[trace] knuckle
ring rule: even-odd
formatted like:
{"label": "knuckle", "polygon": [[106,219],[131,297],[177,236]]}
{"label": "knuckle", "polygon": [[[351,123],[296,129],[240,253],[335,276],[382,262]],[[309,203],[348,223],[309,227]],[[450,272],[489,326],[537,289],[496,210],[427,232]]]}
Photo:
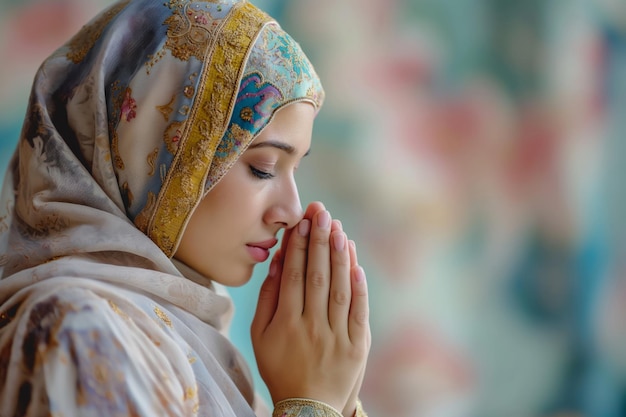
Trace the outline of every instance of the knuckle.
{"label": "knuckle", "polygon": [[363,300],[367,301],[368,296],[368,292],[366,287],[356,285],[353,290],[355,296],[358,297],[362,298]]}
{"label": "knuckle", "polygon": [[282,323],[283,329],[284,334],[288,335],[292,335],[296,334],[300,332],[301,325],[297,319],[293,316],[290,317],[284,320],[284,323]]}
{"label": "knuckle", "polygon": [[347,253],[341,252],[336,252],[333,256],[333,262],[336,266],[343,267],[348,267],[350,264],[350,259]]}
{"label": "knuckle", "polygon": [[339,290],[334,290],[333,293],[333,298],[336,304],[343,306],[347,305],[350,301],[349,293],[345,291]]}
{"label": "knuckle", "polygon": [[307,277],[307,281],[310,283],[311,287],[319,289],[323,288],[326,286],[327,280],[325,275],[322,271],[316,270],[310,272],[309,276]]}
{"label": "knuckle", "polygon": [[304,237],[298,236],[298,237],[294,239],[292,238],[290,242],[293,248],[297,250],[304,251],[307,249],[308,245],[307,239]]}
{"label": "knuckle", "polygon": [[310,244],[318,246],[328,246],[329,244],[329,237],[327,234],[319,233],[312,233],[310,239]]}
{"label": "knuckle", "polygon": [[360,325],[361,326],[368,326],[369,322],[369,313],[366,309],[362,311],[357,311],[353,313],[353,318],[356,324]]}
{"label": "knuckle", "polygon": [[288,268],[283,274],[283,278],[284,278],[290,281],[298,283],[303,281],[304,279],[304,273],[300,269],[292,268]]}
{"label": "knuckle", "polygon": [[318,326],[314,324],[309,324],[306,328],[306,335],[309,342],[314,345],[318,345],[323,339],[322,335]]}

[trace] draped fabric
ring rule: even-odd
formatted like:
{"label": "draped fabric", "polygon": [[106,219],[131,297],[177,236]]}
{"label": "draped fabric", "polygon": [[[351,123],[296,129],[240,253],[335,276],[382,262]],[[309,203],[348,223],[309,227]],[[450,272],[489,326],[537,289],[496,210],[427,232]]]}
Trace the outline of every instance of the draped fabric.
{"label": "draped fabric", "polygon": [[0,416],[53,414],[66,416],[187,415],[236,416],[254,415],[254,393],[247,367],[225,335],[232,312],[231,300],[211,281],[171,258],[193,210],[283,105],[305,100],[320,108],[324,95],[318,76],[299,46],[271,17],[245,1],[124,0],[103,11],[43,63],[35,78],[22,133],[2,190],[0,213]]}

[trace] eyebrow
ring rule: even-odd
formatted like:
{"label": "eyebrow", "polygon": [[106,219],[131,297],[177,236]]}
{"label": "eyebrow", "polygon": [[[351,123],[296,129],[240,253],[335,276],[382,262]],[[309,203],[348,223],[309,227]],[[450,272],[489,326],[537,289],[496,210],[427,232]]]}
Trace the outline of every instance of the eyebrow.
{"label": "eyebrow", "polygon": [[[287,154],[292,155],[296,153],[296,149],[291,145],[287,143],[279,141],[267,140],[269,141],[258,142],[260,143],[254,143],[249,146],[249,149],[253,149],[267,147],[273,147],[281,150],[286,152]],[[309,155],[310,149],[303,155],[304,156]]]}

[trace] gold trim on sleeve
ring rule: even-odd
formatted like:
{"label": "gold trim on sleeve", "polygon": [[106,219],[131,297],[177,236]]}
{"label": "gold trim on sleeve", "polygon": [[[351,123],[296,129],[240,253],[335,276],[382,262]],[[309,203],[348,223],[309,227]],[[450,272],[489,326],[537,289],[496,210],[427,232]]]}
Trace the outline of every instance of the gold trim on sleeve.
{"label": "gold trim on sleeve", "polygon": [[342,417],[341,413],[331,406],[322,402],[314,400],[299,398],[292,398],[276,402],[272,417],[306,417],[310,416],[321,417]]}

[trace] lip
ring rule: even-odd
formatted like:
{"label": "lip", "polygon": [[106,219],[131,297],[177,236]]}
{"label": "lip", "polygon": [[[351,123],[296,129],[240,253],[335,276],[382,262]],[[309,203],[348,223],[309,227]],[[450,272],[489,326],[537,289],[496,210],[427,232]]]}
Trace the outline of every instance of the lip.
{"label": "lip", "polygon": [[278,240],[274,238],[261,242],[250,243],[245,246],[248,252],[255,261],[260,263],[266,261],[269,257],[270,253],[270,249],[275,246]]}
{"label": "lip", "polygon": [[247,246],[252,247],[261,248],[267,250],[271,249],[273,247],[277,244],[278,240],[276,238],[272,238],[265,241],[253,243],[248,243]]}

